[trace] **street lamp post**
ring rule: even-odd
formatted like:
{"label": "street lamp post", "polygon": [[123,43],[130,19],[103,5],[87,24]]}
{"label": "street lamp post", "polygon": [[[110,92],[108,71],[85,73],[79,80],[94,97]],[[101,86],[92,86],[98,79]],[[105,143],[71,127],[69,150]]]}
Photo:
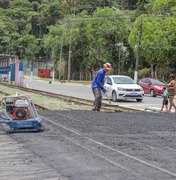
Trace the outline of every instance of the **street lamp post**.
{"label": "street lamp post", "polygon": [[140,17],[140,26],[139,29],[140,27],[139,32],[135,26],[134,26],[135,25],[131,23],[136,30],[138,32],[138,36],[137,47],[136,45],[137,49],[136,61],[135,65],[134,78],[134,82],[137,83],[138,79],[138,74],[139,62],[141,58],[141,40],[142,26],[142,17]]}
{"label": "street lamp post", "polygon": [[[128,21],[133,28],[137,31],[138,35],[138,40],[136,48],[137,46],[137,53],[135,65],[134,80],[135,83],[137,83],[138,79],[138,69],[139,63],[141,56],[141,48],[140,46],[141,42],[140,44],[141,40],[142,26],[142,17],[140,17],[140,29],[138,30],[130,20]],[[112,10],[113,8],[116,12],[117,11],[119,10],[115,7],[112,7]]]}
{"label": "street lamp post", "polygon": [[137,32],[138,34],[137,46],[136,44],[135,48],[137,48],[137,52],[135,66],[134,78],[134,82],[137,83],[138,79],[138,71],[139,63],[141,56],[141,45],[140,47],[141,43],[141,39],[142,27],[142,17],[140,17],[140,29],[138,30],[130,20],[129,22]]}

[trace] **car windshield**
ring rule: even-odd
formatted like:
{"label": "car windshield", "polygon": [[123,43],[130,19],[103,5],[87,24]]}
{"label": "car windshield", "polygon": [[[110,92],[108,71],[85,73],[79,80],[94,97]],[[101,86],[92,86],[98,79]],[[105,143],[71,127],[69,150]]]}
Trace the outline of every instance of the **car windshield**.
{"label": "car windshield", "polygon": [[134,84],[134,81],[129,77],[122,77],[124,76],[120,77],[116,76],[118,77],[112,77],[113,80],[115,84]]}
{"label": "car windshield", "polygon": [[151,79],[152,84],[161,85],[166,85],[164,83],[158,80],[154,80],[156,79],[152,80]]}

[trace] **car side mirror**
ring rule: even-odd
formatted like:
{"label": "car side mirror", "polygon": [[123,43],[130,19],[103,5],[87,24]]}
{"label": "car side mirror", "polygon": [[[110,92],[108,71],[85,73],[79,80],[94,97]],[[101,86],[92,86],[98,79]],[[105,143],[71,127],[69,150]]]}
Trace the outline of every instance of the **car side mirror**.
{"label": "car side mirror", "polygon": [[112,85],[112,83],[111,82],[107,82],[107,84]]}

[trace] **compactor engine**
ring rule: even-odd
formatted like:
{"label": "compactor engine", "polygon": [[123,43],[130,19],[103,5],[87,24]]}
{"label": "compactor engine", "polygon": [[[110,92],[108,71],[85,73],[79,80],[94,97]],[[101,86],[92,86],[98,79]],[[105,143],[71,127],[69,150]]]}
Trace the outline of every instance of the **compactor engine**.
{"label": "compactor engine", "polygon": [[12,115],[14,118],[14,120],[26,120],[28,117],[29,116],[28,103],[26,100],[16,100],[14,104],[13,110],[12,111]]}
{"label": "compactor engine", "polygon": [[2,111],[0,117],[0,123],[5,123],[11,128],[9,129],[18,130],[28,130],[38,130],[41,128],[42,124],[41,125],[42,120],[39,116],[36,109],[34,103],[33,105],[32,99],[28,96],[22,96],[16,95],[18,96],[8,96],[2,99],[1,102]]}

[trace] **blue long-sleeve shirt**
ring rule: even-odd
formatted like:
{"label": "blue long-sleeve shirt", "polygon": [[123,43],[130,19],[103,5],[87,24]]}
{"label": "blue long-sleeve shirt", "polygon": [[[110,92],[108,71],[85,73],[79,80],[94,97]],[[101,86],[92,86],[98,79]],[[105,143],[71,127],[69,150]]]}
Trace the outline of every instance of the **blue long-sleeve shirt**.
{"label": "blue long-sleeve shirt", "polygon": [[105,72],[105,70],[104,69],[100,69],[96,74],[94,78],[93,77],[92,85],[92,89],[97,88],[101,88],[102,89],[104,84]]}

